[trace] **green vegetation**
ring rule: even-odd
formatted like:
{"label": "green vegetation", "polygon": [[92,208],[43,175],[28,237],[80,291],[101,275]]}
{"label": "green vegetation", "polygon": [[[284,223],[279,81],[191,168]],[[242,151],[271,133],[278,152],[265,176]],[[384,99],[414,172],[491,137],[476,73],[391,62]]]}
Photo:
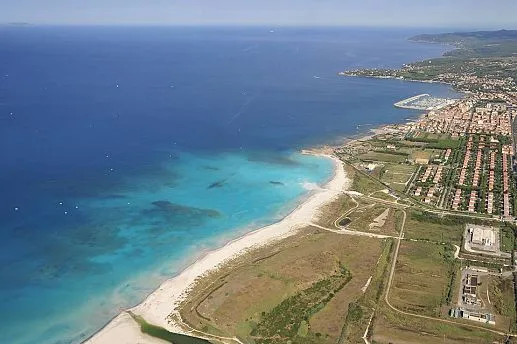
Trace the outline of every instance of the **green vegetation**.
{"label": "green vegetation", "polygon": [[354,303],[350,303],[348,307],[348,311],[346,319],[347,322],[356,322],[362,319],[364,313],[362,307],[356,302],[352,302]]}
{"label": "green vegetation", "polygon": [[397,155],[401,156],[406,157],[408,156],[408,152],[403,151],[399,150],[390,150],[376,149],[372,152],[378,153],[392,155]]}
{"label": "green vegetation", "polygon": [[303,320],[301,323],[299,328],[297,334],[299,337],[305,337],[308,335],[309,331],[309,326],[307,321]]}
{"label": "green vegetation", "polygon": [[188,336],[180,334],[173,333],[161,327],[153,325],[148,323],[140,316],[130,313],[134,320],[138,323],[140,327],[142,332],[150,336],[167,341],[174,344],[210,344],[210,342],[206,340],[198,338]]}
{"label": "green vegetation", "polygon": [[351,196],[345,195],[340,195],[337,199],[333,201],[328,204],[322,209],[325,214],[328,214],[328,216],[324,216],[318,219],[317,223],[322,226],[327,227],[332,227],[336,219],[344,214],[355,206],[356,202],[352,200]]}
{"label": "green vegetation", "polygon": [[517,30],[500,30],[498,31],[457,32],[455,33],[431,34],[425,34],[414,36],[409,40],[417,41],[452,44],[459,48],[448,52],[444,56],[449,56],[466,58],[504,56],[512,56],[517,53]]}
{"label": "green vegetation", "polygon": [[465,259],[463,262],[465,267],[466,266],[470,266],[483,267],[488,269],[494,272],[498,272],[501,268],[504,272],[505,269],[501,262],[499,263],[480,260],[480,259],[476,258],[475,260]]}
{"label": "green vegetation", "polygon": [[358,158],[364,161],[376,161],[389,162],[402,163],[406,161],[407,159],[407,154],[400,153],[394,152],[387,152],[372,151],[367,153],[359,155],[358,154]]}
{"label": "green vegetation", "polygon": [[475,329],[457,324],[452,324],[413,317],[399,313],[385,306],[380,307],[375,318],[375,325],[371,334],[373,343],[417,343],[422,344],[451,343],[468,343],[472,344],[501,343],[502,337],[496,334],[479,329]]}
{"label": "green vegetation", "polygon": [[349,304],[348,311],[338,343],[339,344],[362,342],[361,338],[368,325],[374,309],[379,306],[381,297],[386,285],[389,271],[389,264],[393,250],[394,242],[391,238],[384,241],[383,250],[373,275],[369,286],[365,293],[355,302]]}
{"label": "green vegetation", "polygon": [[516,243],[515,232],[515,225],[512,225],[508,223],[503,223],[501,227],[501,250],[506,252],[510,252],[511,253],[515,248]]}
{"label": "green vegetation", "polygon": [[386,188],[379,182],[371,178],[365,174],[356,170],[356,169],[352,167],[348,167],[346,170],[348,176],[353,177],[353,181],[351,189],[352,190],[365,194],[369,194]]}
{"label": "green vegetation", "polygon": [[[516,90],[517,70],[517,31],[503,31],[455,33],[432,35],[421,35],[411,38],[418,41],[448,43],[458,47],[444,54],[444,57],[409,64],[398,70],[380,69],[349,71],[344,74],[375,77],[384,76],[423,81],[431,80],[449,83],[462,90],[474,91],[478,90],[495,91],[501,91]],[[504,81],[492,83],[489,81]]]}
{"label": "green vegetation", "polygon": [[[261,320],[250,334],[257,338],[255,343],[285,343],[288,339],[293,343],[318,343],[317,336],[310,332],[310,328],[304,329],[312,315],[323,309],[328,302],[349,282],[352,277],[350,273],[342,264],[336,274],[315,283],[310,287],[286,299],[263,316]],[[298,336],[300,332],[305,336]]]}
{"label": "green vegetation", "polygon": [[[395,197],[388,193],[386,193],[383,191],[378,191],[376,192],[371,194],[370,196],[380,199],[388,201],[395,201]],[[399,189],[401,188],[394,187],[395,190]],[[397,190],[401,192],[404,190]]]}
{"label": "green vegetation", "polygon": [[514,293],[513,280],[511,279],[503,279],[499,278],[491,281],[489,291],[491,300],[497,312],[502,315],[515,319],[515,310],[514,298],[513,291]]}
{"label": "green vegetation", "polygon": [[450,303],[452,299],[455,274],[459,268],[459,264],[453,257],[454,250],[451,245],[444,245],[431,243],[403,241],[401,244],[391,291],[390,292],[390,302],[396,307],[407,312],[431,316],[440,316],[442,306]]}
{"label": "green vegetation", "polygon": [[349,236],[332,233],[313,227],[307,227],[295,235],[279,242],[250,252],[200,281],[180,310],[182,319],[194,328],[209,334],[227,337],[239,336],[246,343],[286,343],[290,340],[295,343],[334,344],[339,337],[348,311],[347,305],[357,300],[362,294],[360,289],[375,271],[382,249],[382,241],[372,238],[356,237],[351,241]]}
{"label": "green vegetation", "polygon": [[456,289],[461,272],[460,269],[460,265],[461,265],[459,261],[453,258],[453,249],[451,245],[448,245],[447,250],[442,258],[449,263],[449,268],[447,272],[448,275],[447,278],[448,283],[444,292],[442,304],[445,304],[449,306],[454,303],[454,296],[457,289]]}
{"label": "green vegetation", "polygon": [[461,244],[464,228],[464,224],[467,223],[468,218],[453,219],[449,216],[440,217],[439,215],[419,210],[412,210],[408,212],[408,216],[406,224],[406,238],[424,240],[440,243],[445,242],[454,243],[458,245]]}
{"label": "green vegetation", "polygon": [[[348,229],[362,231],[368,231],[369,225],[373,223],[375,218],[376,218],[386,211],[388,207],[381,205],[375,205],[371,204],[373,205],[367,207],[359,208],[348,215],[348,219],[352,222],[349,224]],[[378,230],[382,227],[384,227],[384,224],[381,226],[375,230]],[[387,215],[386,219],[389,217]]]}
{"label": "green vegetation", "polygon": [[410,137],[406,137],[406,140],[412,142],[418,142],[427,143],[426,148],[435,149],[446,149],[448,148],[455,149],[459,147],[460,141],[457,139],[453,139],[449,137],[445,138],[441,137],[439,138],[435,137],[431,137],[427,134],[421,134],[417,136],[417,135]]}

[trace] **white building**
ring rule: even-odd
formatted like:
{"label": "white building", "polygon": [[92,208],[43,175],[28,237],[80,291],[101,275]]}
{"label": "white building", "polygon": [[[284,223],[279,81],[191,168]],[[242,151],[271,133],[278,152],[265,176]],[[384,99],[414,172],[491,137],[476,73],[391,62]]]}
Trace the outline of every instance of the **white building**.
{"label": "white building", "polygon": [[488,228],[480,227],[474,227],[469,229],[469,233],[471,234],[471,242],[474,244],[486,246],[490,246],[494,245],[496,241],[495,237],[495,233],[492,229]]}

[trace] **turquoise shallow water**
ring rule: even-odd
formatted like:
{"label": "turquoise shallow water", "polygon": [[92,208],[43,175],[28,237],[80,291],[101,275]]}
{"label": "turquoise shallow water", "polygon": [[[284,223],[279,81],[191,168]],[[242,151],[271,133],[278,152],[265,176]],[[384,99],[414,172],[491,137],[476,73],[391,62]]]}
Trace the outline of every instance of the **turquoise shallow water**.
{"label": "turquoise shallow water", "polygon": [[456,95],[445,85],[340,77],[336,73],[347,68],[370,67],[394,67],[409,61],[439,55],[445,47],[410,43],[404,39],[420,31],[338,28],[281,28],[271,33],[269,28],[101,28],[11,27],[0,27],[0,227],[0,343],[77,343],[99,329],[122,309],[138,303],[164,280],[174,275],[199,255],[257,227],[277,221],[307,196],[306,183],[323,183],[332,175],[332,164],[329,160],[294,153],[301,148],[335,141],[378,125],[402,121],[419,113],[394,108],[392,103],[416,94]]}
{"label": "turquoise shallow water", "polygon": [[[51,338],[64,334],[75,341],[113,316],[115,310],[137,303],[163,280],[175,274],[192,259],[211,248],[221,246],[225,240],[236,237],[250,230],[279,220],[294,207],[296,202],[307,193],[307,184],[323,184],[332,176],[333,164],[329,159],[293,153],[278,154],[275,160],[263,160],[241,153],[225,153],[214,155],[194,155],[185,153],[176,155],[173,161],[163,163],[161,177],[134,177],[122,188],[99,194],[94,198],[70,199],[58,205],[69,215],[82,217],[81,226],[72,228],[65,234],[56,236],[52,241],[55,256],[49,257],[33,271],[31,278],[46,284],[49,288],[32,293],[25,289],[21,310],[38,304],[30,314],[23,312],[32,324],[33,335],[24,340],[46,342],[40,338]],[[13,337],[23,334],[24,325],[16,320],[9,327]],[[72,306],[67,309],[51,305],[64,303]],[[77,302],[77,294],[85,295],[83,302]],[[66,288],[56,288],[66,282]],[[98,253],[92,254],[93,247]],[[49,322],[54,324],[48,329]]]}

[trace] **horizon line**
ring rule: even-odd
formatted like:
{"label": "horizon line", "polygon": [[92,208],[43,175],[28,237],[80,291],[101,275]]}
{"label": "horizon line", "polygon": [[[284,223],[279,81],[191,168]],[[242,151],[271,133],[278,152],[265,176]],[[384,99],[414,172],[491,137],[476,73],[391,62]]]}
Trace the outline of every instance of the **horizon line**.
{"label": "horizon line", "polygon": [[517,28],[511,28],[512,25],[482,26],[459,25],[457,26],[434,26],[394,25],[388,24],[384,25],[366,24],[313,24],[315,23],[305,25],[303,24],[285,23],[279,24],[257,23],[251,23],[247,24],[241,23],[152,23],[41,23],[19,22],[0,22],[0,27],[87,27],[134,27],[151,28],[155,27],[164,28],[168,27],[173,28],[266,28],[272,29],[277,28],[351,28],[380,29],[384,28],[397,29],[426,29],[437,30],[441,29],[446,30],[472,30],[479,31],[488,30],[492,31],[505,30],[517,30]]}

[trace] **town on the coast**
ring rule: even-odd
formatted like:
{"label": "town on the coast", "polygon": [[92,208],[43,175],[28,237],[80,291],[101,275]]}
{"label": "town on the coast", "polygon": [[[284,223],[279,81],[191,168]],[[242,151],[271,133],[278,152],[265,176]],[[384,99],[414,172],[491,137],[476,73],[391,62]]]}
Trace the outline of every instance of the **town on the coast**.
{"label": "town on the coast", "polygon": [[[397,70],[364,69],[341,72],[342,77],[373,77],[448,83],[463,94],[457,99],[442,98],[423,93],[399,101],[393,106],[421,111],[421,116],[400,124],[389,124],[349,139],[342,145],[313,149],[311,153],[324,154],[334,159],[336,170],[335,178],[282,221],[253,233],[200,260],[190,269],[168,282],[133,311],[122,314],[106,328],[106,339],[114,338],[136,321],[144,333],[179,343],[277,344],[414,343],[517,343],[517,85],[517,30],[455,34],[423,35],[412,38],[417,41],[453,44],[458,48],[439,58],[406,65]],[[100,334],[91,344],[108,343]],[[174,293],[175,287],[182,291],[180,296]],[[168,300],[169,308],[158,300]]]}
{"label": "town on the coast", "polygon": [[[423,97],[413,98],[395,104],[399,106],[430,110],[418,120],[399,125],[390,125],[377,129],[371,137],[354,141],[337,150],[338,154],[355,168],[386,186],[384,199],[394,198],[411,204],[413,209],[417,208],[442,216],[453,215],[472,219],[471,224],[466,221],[458,258],[468,257],[472,262],[464,265],[459,273],[458,297],[451,303],[450,316],[496,326],[498,311],[490,305],[488,284],[482,290],[479,286],[488,281],[487,276],[512,276],[517,266],[517,261],[512,260],[515,241],[513,227],[517,215],[516,182],[514,173],[517,169],[515,158],[514,121],[517,116],[517,101],[512,94],[476,92],[457,100],[435,98],[427,99],[423,105],[416,103]],[[508,222],[509,233],[501,232],[500,223]],[[476,225],[486,219],[489,226]]]}
{"label": "town on the coast", "polygon": [[[516,71],[517,59],[513,57],[482,58],[478,56],[459,62],[452,57],[404,65],[400,70],[354,70],[339,73],[343,76],[407,79],[419,81],[448,83],[465,94],[461,99],[438,98],[425,93],[399,101],[393,106],[425,111],[418,119],[397,125],[389,125],[373,130],[373,134],[352,141],[335,151],[352,169],[368,179],[382,184],[385,189],[371,193],[367,196],[398,204],[407,204],[422,225],[428,223],[422,234],[403,237],[403,228],[400,232],[401,239],[421,242],[420,246],[450,245],[453,257],[449,262],[454,268],[448,272],[447,295],[429,318],[448,319],[458,323],[473,322],[495,331],[507,332],[505,339],[508,343],[516,331],[517,256],[516,236],[517,232],[517,198],[516,187],[517,161],[515,156],[517,139],[517,88],[514,77],[508,74]],[[439,283],[439,274],[433,274],[420,267],[417,257],[412,257],[399,267],[404,270],[411,269],[412,275],[403,272],[405,285],[400,294],[393,297],[393,307],[407,315],[427,318],[425,301],[416,295],[432,290],[430,284]],[[350,227],[354,222],[347,216],[342,228]],[[422,35],[415,40],[444,38]],[[426,282],[415,275],[430,273]],[[460,237],[450,241],[453,231]],[[406,233],[413,230],[406,223]],[[436,258],[434,264],[439,265],[440,258]],[[397,260],[394,275],[397,276]]]}

